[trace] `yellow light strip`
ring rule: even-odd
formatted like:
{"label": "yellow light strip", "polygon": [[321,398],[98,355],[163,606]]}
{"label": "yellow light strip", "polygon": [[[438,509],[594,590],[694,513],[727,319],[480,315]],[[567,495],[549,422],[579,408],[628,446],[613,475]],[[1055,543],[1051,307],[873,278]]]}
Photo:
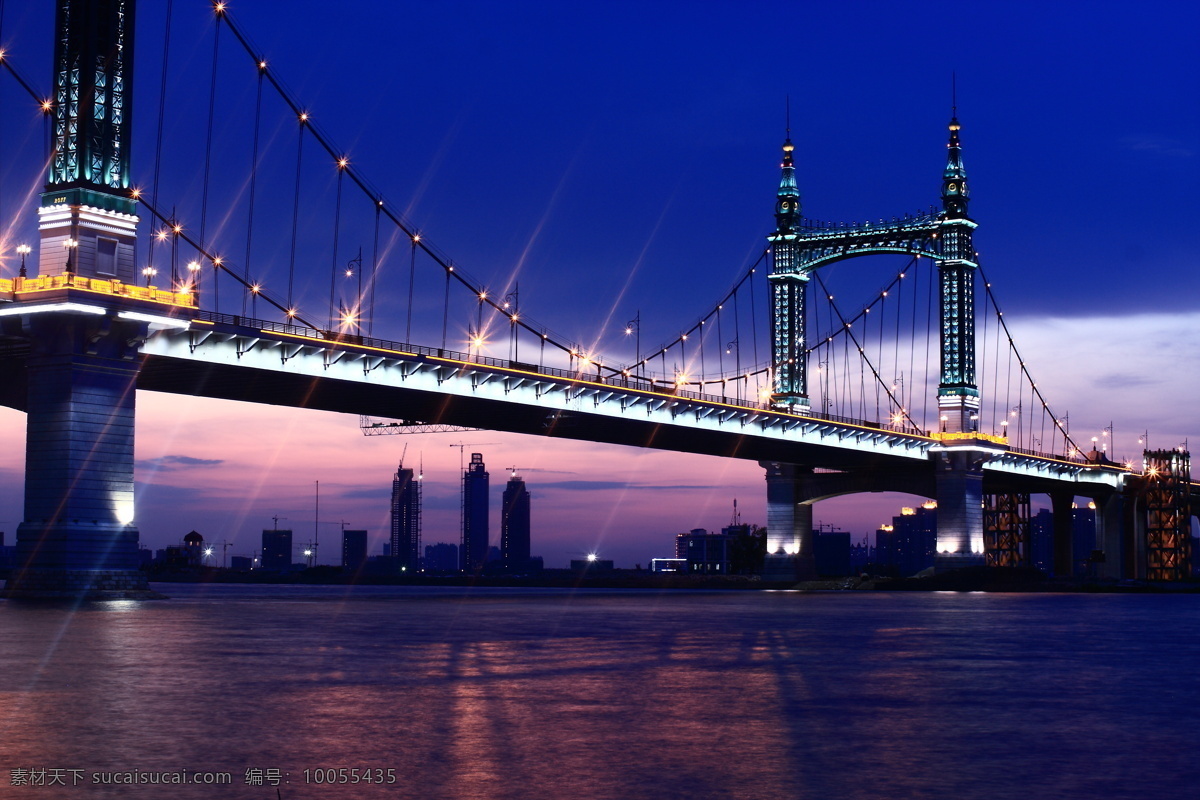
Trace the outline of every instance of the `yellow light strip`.
{"label": "yellow light strip", "polygon": [[[174,292],[148,287],[141,287],[121,282],[74,276],[69,280],[63,275],[7,280],[14,288],[4,289],[4,283],[0,283],[0,291],[13,291],[16,295],[37,293],[62,289],[80,291],[109,296],[122,297],[187,308],[196,308],[195,294],[187,292]],[[21,281],[21,286],[17,288],[16,281]]]}
{"label": "yellow light strip", "polygon": [[[566,378],[507,367],[502,367],[452,359],[442,356],[425,355],[424,359],[468,367],[481,367],[506,373],[533,377],[538,379],[567,381],[573,385],[583,385],[652,397],[703,403],[707,405],[757,413],[779,414],[770,411],[718,401],[706,400],[669,395],[636,388],[616,386],[580,379]],[[377,352],[412,357],[423,357],[418,354],[345,342],[339,342],[296,334],[260,329],[259,333],[293,338],[325,345],[339,345]],[[930,438],[919,434],[905,433],[843,422],[834,422],[811,417],[788,416],[787,419],[805,419],[820,423],[833,424],[868,432],[903,436],[930,442]]]}

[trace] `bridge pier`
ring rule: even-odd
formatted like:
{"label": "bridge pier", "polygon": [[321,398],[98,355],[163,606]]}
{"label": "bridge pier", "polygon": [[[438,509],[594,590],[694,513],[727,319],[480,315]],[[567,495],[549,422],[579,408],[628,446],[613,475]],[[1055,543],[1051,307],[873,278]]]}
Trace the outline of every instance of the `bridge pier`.
{"label": "bridge pier", "polygon": [[805,501],[804,480],[813,473],[811,468],[786,463],[765,461],[759,463],[766,471],[767,493],[767,547],[763,576],[766,581],[811,580],[816,578],[812,526],[813,506]]}
{"label": "bridge pier", "polygon": [[1074,495],[1062,492],[1055,492],[1050,494],[1052,518],[1052,539],[1053,573],[1057,576],[1074,576],[1073,551],[1073,511]]}
{"label": "bridge pier", "polygon": [[1124,499],[1120,494],[1114,493],[1106,497],[1095,501],[1096,509],[1096,548],[1104,553],[1104,560],[1099,566],[1099,575],[1106,578],[1117,579],[1123,577],[1124,554],[1123,539]]}
{"label": "bridge pier", "polygon": [[937,538],[935,568],[939,571],[984,565],[983,465],[990,454],[978,447],[968,444],[964,446],[944,445],[930,452],[935,460],[935,486],[937,506]]}
{"label": "bridge pier", "polygon": [[17,565],[4,590],[9,598],[106,598],[151,596],[145,573],[138,569],[138,530],[133,524],[135,383],[138,369],[137,348],[146,335],[146,324],[118,319],[108,313],[53,311],[15,317],[32,348],[27,365],[27,428],[24,518],[16,533]]}

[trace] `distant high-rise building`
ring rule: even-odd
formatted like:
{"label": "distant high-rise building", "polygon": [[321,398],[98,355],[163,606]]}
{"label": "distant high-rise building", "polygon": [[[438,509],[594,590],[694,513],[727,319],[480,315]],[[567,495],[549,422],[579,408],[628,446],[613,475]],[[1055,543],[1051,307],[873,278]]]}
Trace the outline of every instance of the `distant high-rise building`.
{"label": "distant high-rise building", "polygon": [[292,531],[275,529],[262,531],[262,569],[282,572],[291,569],[292,559]]}
{"label": "distant high-rise building", "polygon": [[459,549],[457,545],[448,543],[437,543],[432,545],[426,545],[424,549],[424,560],[422,569],[428,572],[454,572],[460,569],[459,557],[458,553]]}
{"label": "distant high-rise building", "polygon": [[676,535],[676,557],[686,559],[688,573],[697,574],[730,574],[731,568],[732,545],[738,534],[732,526],[719,533],[710,533],[705,529],[694,529],[688,533],[681,533]]}
{"label": "distant high-rise building", "polygon": [[462,502],[462,540],[460,550],[460,568],[466,572],[477,572],[482,570],[488,555],[489,529],[488,525],[489,507],[489,477],[484,464],[482,454],[472,452],[470,463],[463,475]]}
{"label": "distant high-rise building", "polygon": [[[1071,507],[1071,525],[1072,563],[1068,575],[1083,576],[1088,575],[1092,566],[1091,561],[1092,553],[1096,546],[1096,512],[1091,503],[1087,508]],[[1057,574],[1054,567],[1054,518],[1051,510],[1043,508],[1031,517],[1031,530],[1033,566],[1050,574]]]}
{"label": "distant high-rise building", "polygon": [[514,473],[508,481],[502,497],[501,524],[501,558],[509,567],[522,567],[530,560],[531,542],[531,533],[530,494],[523,479]]}
{"label": "distant high-rise building", "polygon": [[420,566],[421,516],[421,484],[420,479],[411,468],[406,468],[401,464],[398,468],[393,480],[391,503],[391,526],[389,555],[395,558],[398,572],[401,568],[408,572],[417,572]]}
{"label": "distant high-rise building", "polygon": [[851,574],[851,553],[852,549],[850,533],[837,530],[830,526],[830,530],[814,531],[814,559],[817,574],[822,577],[843,577]]}
{"label": "distant high-rise building", "polygon": [[893,523],[880,528],[876,535],[876,558],[879,565],[893,567],[899,576],[906,578],[934,565],[936,550],[937,525],[936,503],[931,501],[917,508],[905,507],[899,516],[893,517]]}
{"label": "distant high-rise building", "polygon": [[342,567],[349,572],[358,572],[365,566],[367,559],[367,530],[343,530],[342,555]]}

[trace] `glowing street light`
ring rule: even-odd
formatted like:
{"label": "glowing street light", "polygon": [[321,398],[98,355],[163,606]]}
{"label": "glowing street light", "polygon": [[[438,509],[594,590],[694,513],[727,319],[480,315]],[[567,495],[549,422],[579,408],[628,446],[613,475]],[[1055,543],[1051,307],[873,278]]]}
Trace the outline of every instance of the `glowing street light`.
{"label": "glowing street light", "polygon": [[143,268],[142,273],[146,280],[146,285],[148,288],[151,284],[152,278],[157,275],[158,271],[152,266],[147,266]]}
{"label": "glowing street light", "polygon": [[21,264],[19,272],[19,276],[23,278],[27,277],[25,256],[31,252],[31,247],[26,244],[20,244],[16,249],[17,253],[21,256]]}
{"label": "glowing street light", "polygon": [[78,240],[71,238],[69,238],[63,241],[63,246],[67,251],[67,258],[65,268],[65,272],[73,272],[73,254],[78,245]]}

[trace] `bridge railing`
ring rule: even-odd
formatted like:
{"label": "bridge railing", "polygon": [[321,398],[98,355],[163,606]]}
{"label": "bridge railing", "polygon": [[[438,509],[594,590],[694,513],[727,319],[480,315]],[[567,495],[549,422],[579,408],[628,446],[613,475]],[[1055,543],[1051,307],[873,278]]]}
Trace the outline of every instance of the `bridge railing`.
{"label": "bridge railing", "polygon": [[57,275],[33,277],[18,277],[10,279],[0,279],[0,294],[14,301],[20,296],[65,289],[81,290],[93,293],[141,300],[187,308],[195,308],[197,300],[195,294],[189,291],[173,291],[152,286],[144,287],[114,279],[110,280],[80,276],[69,271]]}
{"label": "bridge railing", "polygon": [[[469,363],[572,381],[583,381],[625,390],[639,391],[715,404],[730,405],[752,411],[771,411],[769,401],[753,402],[725,394],[717,395],[679,388],[673,381],[626,374],[592,363],[578,369],[569,370],[479,354],[425,346],[335,331],[328,331],[236,315],[207,311],[198,311],[195,318],[212,323],[251,328],[314,341],[314,343],[341,343],[381,350]],[[807,414],[794,416],[910,435],[922,435],[921,431],[903,425],[865,420],[814,411]]]}

